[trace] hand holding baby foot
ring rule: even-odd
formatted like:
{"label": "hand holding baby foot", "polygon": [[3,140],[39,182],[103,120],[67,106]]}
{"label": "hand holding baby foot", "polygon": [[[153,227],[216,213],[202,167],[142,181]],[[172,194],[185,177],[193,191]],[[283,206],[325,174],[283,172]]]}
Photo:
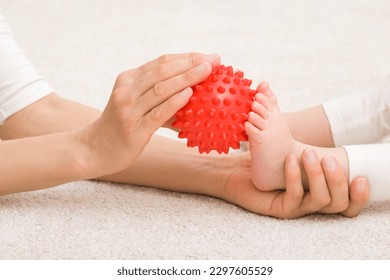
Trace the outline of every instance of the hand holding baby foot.
{"label": "hand holding baby foot", "polygon": [[[286,190],[262,191],[255,187],[250,177],[251,170],[251,160],[248,153],[235,153],[229,158],[236,161],[231,166],[233,170],[224,182],[226,184],[222,189],[221,193],[217,196],[251,211],[257,213],[284,219],[289,218],[296,218],[315,213],[339,213],[344,216],[349,217],[353,217],[357,215],[361,212],[368,200],[369,192],[368,181],[364,178],[356,178],[349,188],[347,180],[340,166],[337,164],[335,169],[327,170],[323,161],[317,161],[312,165],[305,165],[304,170],[307,175],[309,182],[308,191],[305,191],[302,182],[301,172],[298,161],[305,161],[304,156],[300,158],[292,154],[288,155],[285,162],[284,175],[286,179]],[[323,172],[318,172],[318,168],[323,165]],[[229,171],[229,164],[222,170]]]}

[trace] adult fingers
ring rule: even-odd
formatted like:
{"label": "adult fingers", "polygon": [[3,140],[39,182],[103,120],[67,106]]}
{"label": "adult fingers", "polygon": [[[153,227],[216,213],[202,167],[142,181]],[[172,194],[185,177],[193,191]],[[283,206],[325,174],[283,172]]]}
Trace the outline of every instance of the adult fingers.
{"label": "adult fingers", "polygon": [[167,100],[161,104],[154,108],[139,121],[139,126],[141,134],[142,133],[147,137],[149,137],[159,128],[167,121],[180,109],[187,104],[193,92],[191,88],[188,87],[182,91],[173,95]]}
{"label": "adult fingers", "polygon": [[319,160],[314,150],[308,149],[303,152],[302,159],[303,166],[306,172],[308,185],[309,185],[309,191],[304,198],[302,205],[302,209],[303,209],[307,212],[313,213],[318,211],[330,204],[331,198],[328,188],[326,180]]}
{"label": "adult fingers", "polygon": [[205,54],[193,52],[189,52],[191,53],[171,54],[166,54],[159,57],[137,68],[138,71],[140,75],[142,75],[154,69],[159,65],[164,64],[178,60],[192,60],[195,62],[201,59],[203,59],[204,60],[198,63],[201,63],[208,60],[211,64],[215,63],[219,63],[220,60],[218,55],[216,54]]}
{"label": "adult fingers", "polygon": [[367,203],[369,198],[370,191],[369,190],[369,185],[367,179],[363,177],[357,177],[351,182],[350,189],[350,200],[349,207],[344,211],[340,213],[342,215],[346,217],[354,217],[358,215]]}
{"label": "adult fingers", "polygon": [[163,72],[164,74],[166,68],[170,68],[167,66],[163,66],[160,68],[160,65],[168,65],[175,62],[180,60],[187,61],[192,61],[195,63],[199,60],[198,64],[207,61],[213,66],[217,66],[220,62],[220,57],[215,54],[204,54],[192,52],[192,53],[173,54],[169,54],[163,55],[158,58],[151,61],[137,68],[132,69],[124,71],[120,73],[115,82],[114,89],[128,85],[135,82],[142,76],[149,72],[150,72],[157,68],[158,70],[155,72]]}
{"label": "adult fingers", "polygon": [[[176,70],[178,65],[179,66],[183,67],[183,64],[191,65],[195,66],[207,61],[213,66],[217,66],[220,62],[220,57],[216,54],[187,53],[181,54],[168,54],[160,56],[160,57],[146,63],[140,67],[124,71],[120,73],[115,82],[114,89],[117,88],[132,84],[136,81],[139,81],[140,77],[147,75],[144,79],[142,83],[146,85],[140,87],[140,90],[144,90],[139,94],[142,94],[156,83],[155,79],[163,75],[166,79],[171,72],[168,71],[172,70]],[[149,77],[152,76],[152,79]]]}
{"label": "adult fingers", "polygon": [[330,194],[331,198],[330,204],[324,208],[320,210],[320,213],[338,213],[342,211],[346,210],[349,204],[349,188],[347,179],[343,171],[340,166],[336,160],[333,156],[325,156],[321,162],[322,167]]}
{"label": "adult fingers", "polygon": [[184,88],[192,86],[200,82],[206,78],[210,74],[212,69],[210,64],[207,62],[202,63],[202,64],[183,73],[161,82],[156,83],[154,87],[146,93],[137,99],[137,103],[140,106],[135,106],[133,114],[140,116],[144,115],[176,93],[183,90]]}
{"label": "adult fingers", "polygon": [[193,54],[180,59],[168,60],[165,62],[156,64],[155,66],[148,71],[145,72],[136,79],[134,85],[138,92],[138,96],[142,95],[145,93],[159,82],[163,81],[185,72],[205,62],[207,62],[213,67],[217,65],[220,61],[219,56],[215,54],[211,55]]}
{"label": "adult fingers", "polygon": [[281,216],[288,217],[298,217],[309,213],[302,213],[300,208],[304,195],[304,189],[302,184],[301,173],[297,158],[295,154],[292,154],[287,157],[285,165],[286,190],[283,199],[283,212]]}

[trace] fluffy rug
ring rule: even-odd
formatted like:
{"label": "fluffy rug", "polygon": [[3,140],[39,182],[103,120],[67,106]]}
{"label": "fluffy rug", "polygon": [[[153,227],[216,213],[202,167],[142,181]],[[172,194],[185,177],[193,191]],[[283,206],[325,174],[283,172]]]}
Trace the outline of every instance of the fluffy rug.
{"label": "fluffy rug", "polygon": [[[195,51],[220,54],[223,62],[244,70],[246,75],[257,83],[263,79],[271,81],[283,110],[295,110],[320,103],[333,97],[356,91],[390,74],[390,2],[383,0],[281,1],[230,0],[218,1],[136,1],[102,0],[76,1],[24,0],[14,1],[0,0],[1,13],[7,18],[17,40],[39,71],[62,96],[102,109],[108,99],[116,75],[122,70],[135,67],[164,53]],[[312,215],[298,220],[279,220],[254,214],[220,200],[204,196],[169,192],[145,187],[86,181],[79,181],[46,190],[0,197],[0,259],[386,259],[390,257],[390,203],[370,204],[357,218],[349,219],[336,215]]]}

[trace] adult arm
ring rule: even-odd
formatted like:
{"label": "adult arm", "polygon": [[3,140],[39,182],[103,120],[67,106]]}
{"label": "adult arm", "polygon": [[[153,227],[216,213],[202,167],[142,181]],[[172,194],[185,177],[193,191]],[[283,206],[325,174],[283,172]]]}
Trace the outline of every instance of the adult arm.
{"label": "adult arm", "polygon": [[[74,180],[93,178],[113,173],[133,164],[155,131],[179,109],[187,103],[192,92],[189,87],[207,77],[211,71],[211,65],[207,60],[218,63],[218,57],[214,56],[210,57],[198,54],[164,56],[135,69],[123,72],[118,78],[109,102],[102,114],[93,122],[85,127],[77,125],[65,132],[63,128],[47,131],[47,129],[66,123],[65,118],[69,111],[60,112],[65,119],[57,118],[55,123],[51,123],[45,128],[47,133],[42,133],[41,128],[34,130],[35,125],[39,125],[36,121],[34,113],[38,105],[45,104],[46,98],[50,100],[56,99],[56,95],[50,95],[20,111],[9,118],[1,129],[0,137],[8,141],[0,141],[0,194],[31,190],[48,187]],[[20,137],[11,137],[15,130],[21,132]],[[51,119],[47,111],[41,111],[46,119]],[[30,134],[22,132],[24,127],[28,127]],[[52,112],[58,111],[61,106],[52,108]],[[76,121],[81,125],[84,121]],[[118,156],[112,158],[113,153]]]}
{"label": "adult arm", "polygon": [[[118,172],[98,178],[100,180],[142,185],[175,191],[203,194],[220,198],[256,213],[282,218],[297,218],[314,212],[333,213],[340,213],[349,217],[356,216],[366,204],[369,191],[367,181],[362,177],[352,182],[349,195],[347,182],[339,166],[334,170],[327,170],[323,163],[318,161],[305,171],[311,179],[310,192],[304,193],[299,170],[286,167],[287,186],[286,191],[262,192],[255,188],[250,178],[250,169],[251,161],[248,153],[236,153],[228,156],[214,155],[199,155],[194,149],[190,149],[180,142],[160,136],[154,134],[142,153],[132,166]],[[56,95],[50,95],[10,117],[4,126],[0,128],[0,132],[3,137],[10,139],[55,133],[61,131],[70,131],[79,129],[88,125],[97,119],[102,114],[98,110],[64,99]],[[31,119],[29,124],[23,121],[27,118]]]}

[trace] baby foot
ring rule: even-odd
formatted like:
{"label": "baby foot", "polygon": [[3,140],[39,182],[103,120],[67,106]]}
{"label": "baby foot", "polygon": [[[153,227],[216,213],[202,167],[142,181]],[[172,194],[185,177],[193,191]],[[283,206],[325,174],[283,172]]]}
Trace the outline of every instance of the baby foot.
{"label": "baby foot", "polygon": [[249,113],[248,122],[244,123],[249,138],[251,157],[252,155],[252,179],[256,187],[261,190],[266,191],[285,188],[284,167],[285,160],[289,154],[294,153],[299,149],[299,143],[293,139],[286,121],[278,106],[276,98],[267,83],[261,83],[258,88],[259,92],[255,97],[252,107],[252,112]]}

